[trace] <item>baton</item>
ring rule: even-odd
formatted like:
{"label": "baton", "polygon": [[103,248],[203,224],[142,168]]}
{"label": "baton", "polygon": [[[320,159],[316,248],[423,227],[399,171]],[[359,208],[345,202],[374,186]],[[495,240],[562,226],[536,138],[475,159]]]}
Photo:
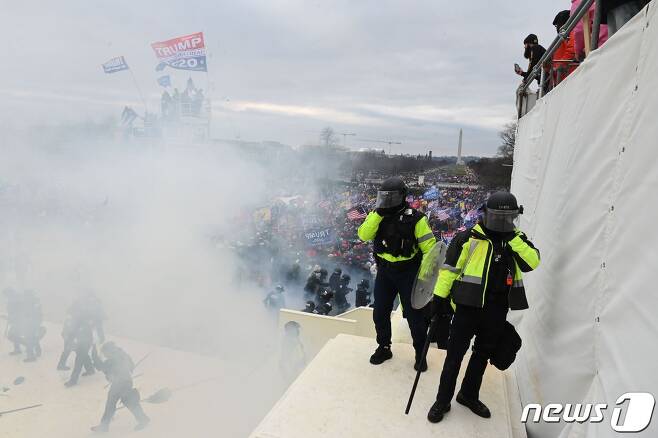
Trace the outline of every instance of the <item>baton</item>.
{"label": "baton", "polygon": [[0,416],[4,415],[5,414],[17,412],[26,410],[42,406],[42,404],[36,404],[38,405],[34,405],[20,408],[16,409],[9,410],[0,412]]}
{"label": "baton", "polygon": [[[422,360],[426,358],[429,349],[430,341],[430,335],[433,331],[434,326],[438,318],[436,314],[431,320],[428,330],[427,335],[422,354],[421,361],[420,365],[422,364]],[[412,388],[411,392],[405,411],[405,415],[408,415],[412,404],[422,371],[421,370],[421,366],[419,366]]]}

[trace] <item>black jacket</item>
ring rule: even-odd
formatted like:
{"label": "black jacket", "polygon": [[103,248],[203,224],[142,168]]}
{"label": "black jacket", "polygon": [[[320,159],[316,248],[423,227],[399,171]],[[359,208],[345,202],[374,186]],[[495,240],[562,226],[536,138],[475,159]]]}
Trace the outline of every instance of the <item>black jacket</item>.
{"label": "black jacket", "polygon": [[[531,72],[535,67],[546,52],[546,48],[538,44],[529,48],[529,52],[530,56],[529,59],[530,63],[527,71],[521,74],[525,78],[527,78]],[[537,81],[540,82],[540,76],[537,76]]]}

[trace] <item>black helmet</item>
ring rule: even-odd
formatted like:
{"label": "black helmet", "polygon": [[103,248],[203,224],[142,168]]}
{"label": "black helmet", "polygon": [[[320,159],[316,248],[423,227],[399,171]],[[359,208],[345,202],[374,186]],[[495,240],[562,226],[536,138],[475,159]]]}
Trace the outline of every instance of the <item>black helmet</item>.
{"label": "black helmet", "polygon": [[276,291],[281,293],[284,292],[284,287],[281,285],[277,285],[275,289]]}
{"label": "black helmet", "polygon": [[519,207],[515,196],[509,192],[499,191],[490,195],[484,207],[483,221],[485,228],[492,231],[499,232],[509,232],[514,231],[515,227],[514,222],[518,215],[523,213],[523,206]]}
{"label": "black helmet", "polygon": [[558,30],[558,31],[566,24],[570,17],[570,10],[563,10],[556,15],[554,19],[553,24]]}
{"label": "black helmet", "polygon": [[341,278],[342,281],[345,281],[350,282],[351,280],[351,279],[350,275],[346,274],[343,274]]}
{"label": "black helmet", "polygon": [[384,181],[377,194],[376,208],[381,209],[398,208],[404,204],[408,190],[407,186],[401,178],[397,177],[391,177]]}
{"label": "black helmet", "polygon": [[527,44],[538,44],[538,39],[537,35],[533,34],[529,34],[523,41],[524,45]]}
{"label": "black helmet", "polygon": [[337,267],[337,268],[334,269],[334,273],[339,275],[343,272],[342,271],[341,269]]}
{"label": "black helmet", "polygon": [[110,341],[108,341],[103,344],[101,348],[101,352],[106,356],[110,355],[116,351],[118,350],[118,348],[114,342]]}
{"label": "black helmet", "polygon": [[518,206],[517,201],[514,195],[508,192],[503,191],[499,191],[490,195],[487,200],[485,205],[487,209],[508,210],[518,210]]}
{"label": "black helmet", "polygon": [[365,286],[363,287],[369,288],[369,280],[364,278],[364,279],[361,280],[360,285]]}

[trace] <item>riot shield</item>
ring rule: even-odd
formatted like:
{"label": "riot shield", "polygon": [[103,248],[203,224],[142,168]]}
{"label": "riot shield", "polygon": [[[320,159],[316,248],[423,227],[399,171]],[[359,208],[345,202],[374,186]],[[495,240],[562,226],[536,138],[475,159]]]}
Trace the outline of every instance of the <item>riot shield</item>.
{"label": "riot shield", "polygon": [[444,242],[439,241],[428,254],[424,257],[412,290],[411,301],[413,309],[422,309],[431,301],[435,285],[439,274],[439,270],[444,263],[447,250],[447,246]]}

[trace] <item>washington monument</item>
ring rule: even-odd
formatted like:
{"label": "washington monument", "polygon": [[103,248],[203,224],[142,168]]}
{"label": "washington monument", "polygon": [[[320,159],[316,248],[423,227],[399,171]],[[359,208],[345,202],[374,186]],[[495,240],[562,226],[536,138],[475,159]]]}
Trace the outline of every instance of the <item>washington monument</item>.
{"label": "washington monument", "polygon": [[462,129],[460,129],[459,136],[458,150],[457,159],[457,165],[464,165],[464,163],[462,159],[462,147],[463,133]]}

